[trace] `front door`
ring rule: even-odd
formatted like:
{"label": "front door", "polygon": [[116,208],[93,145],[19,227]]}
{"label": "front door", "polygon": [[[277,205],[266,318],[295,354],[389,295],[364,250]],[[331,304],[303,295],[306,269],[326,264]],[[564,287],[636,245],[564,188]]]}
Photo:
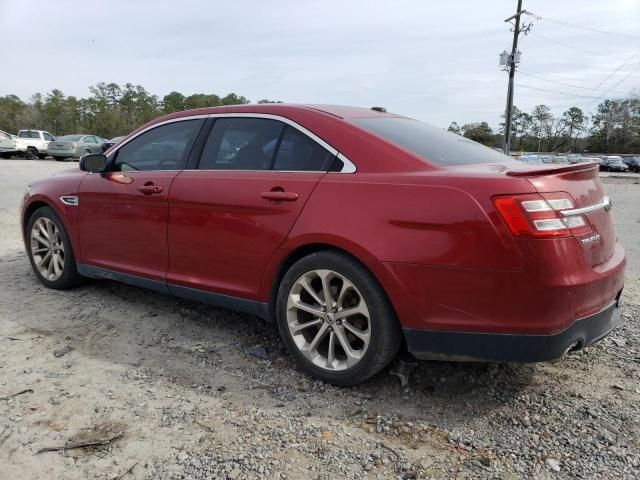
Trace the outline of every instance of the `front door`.
{"label": "front door", "polygon": [[79,190],[79,237],[83,264],[93,266],[163,282],[168,265],[167,229],[168,213],[168,195],[173,181],[184,164],[203,119],[192,119],[168,123],[151,129],[133,138],[110,156],[110,166],[105,174],[87,174],[82,181]]}
{"label": "front door", "polygon": [[263,273],[272,254],[285,239],[317,184],[334,159],[334,155],[293,127],[272,119],[256,118],[223,118],[216,119],[203,150],[197,169],[183,171],[174,179],[169,198],[169,240],[170,262],[166,283],[237,297],[254,300],[258,298]]}

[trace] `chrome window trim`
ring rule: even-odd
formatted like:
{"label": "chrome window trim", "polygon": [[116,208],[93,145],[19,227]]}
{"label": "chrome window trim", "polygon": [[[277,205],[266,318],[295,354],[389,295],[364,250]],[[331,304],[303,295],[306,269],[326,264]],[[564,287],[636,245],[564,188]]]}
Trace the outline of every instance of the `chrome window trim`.
{"label": "chrome window trim", "polygon": [[580,208],[565,210],[560,211],[560,214],[565,217],[575,215],[579,215],[589,213],[600,209],[611,210],[612,206],[613,206],[609,196],[604,196],[602,202],[592,205]]}
{"label": "chrome window trim", "polygon": [[[115,154],[121,148],[137,137],[154,128],[171,123],[196,119],[209,118],[260,118],[276,120],[291,126],[310,138],[327,150],[333,155],[343,162],[343,168],[337,172],[327,172],[330,173],[355,173],[357,169],[354,163],[350,161],[347,157],[315,134],[297,123],[285,117],[279,115],[259,113],[235,113],[204,114],[181,117],[166,120],[152,125],[138,132],[133,136],[115,145],[113,151],[109,152],[109,157]],[[328,173],[325,171],[295,171],[269,170],[231,170],[203,169],[202,171],[216,171],[245,172],[249,171],[258,172],[309,173]],[[157,171],[166,171],[164,170],[154,170]]]}

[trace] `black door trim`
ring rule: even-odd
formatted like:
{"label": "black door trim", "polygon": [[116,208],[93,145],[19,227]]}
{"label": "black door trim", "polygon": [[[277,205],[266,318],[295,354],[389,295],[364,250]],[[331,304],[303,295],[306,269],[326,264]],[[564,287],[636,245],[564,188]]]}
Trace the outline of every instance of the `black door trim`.
{"label": "black door trim", "polygon": [[115,280],[135,286],[152,290],[162,293],[217,306],[250,314],[268,320],[268,304],[252,300],[195,289],[137,276],[114,271],[94,266],[83,264],[77,264],[78,273],[84,276],[94,278]]}

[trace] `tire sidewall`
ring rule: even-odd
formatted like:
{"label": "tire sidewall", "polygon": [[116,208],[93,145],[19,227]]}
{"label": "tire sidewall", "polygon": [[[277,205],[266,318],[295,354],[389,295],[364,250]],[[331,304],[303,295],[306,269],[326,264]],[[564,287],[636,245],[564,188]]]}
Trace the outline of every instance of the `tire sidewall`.
{"label": "tire sidewall", "polygon": [[[395,317],[382,288],[368,271],[362,267],[358,268],[349,257],[332,252],[327,255],[325,252],[318,252],[305,257],[294,264],[284,276],[278,290],[276,305],[276,320],[280,334],[287,348],[298,364],[317,377],[332,384],[341,385],[349,385],[366,380],[383,368],[376,368],[374,360],[382,346],[384,333],[390,325],[385,322],[392,322],[391,327],[399,328]],[[346,277],[357,289],[366,303],[370,316],[371,340],[368,348],[363,358],[353,367],[345,371],[334,372],[323,369],[315,365],[302,354],[293,340],[288,328],[286,312],[288,296],[291,289],[300,276],[315,269],[325,269],[332,270]]]}
{"label": "tire sidewall", "polygon": [[[62,222],[53,210],[49,207],[41,207],[36,210],[28,220],[25,232],[25,248],[34,272],[38,278],[45,286],[55,289],[65,289],[75,284],[78,275],[74,256],[69,238]],[[63,273],[57,280],[53,281],[47,279],[40,274],[35,263],[31,250],[31,230],[36,220],[43,217],[52,220],[60,232],[63,242],[65,255],[64,262]]]}

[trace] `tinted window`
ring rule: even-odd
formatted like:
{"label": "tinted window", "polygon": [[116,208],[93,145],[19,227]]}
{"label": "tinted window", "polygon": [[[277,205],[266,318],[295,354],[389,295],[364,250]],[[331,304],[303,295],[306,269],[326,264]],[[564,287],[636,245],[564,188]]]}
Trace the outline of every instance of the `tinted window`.
{"label": "tinted window", "polygon": [[204,148],[198,169],[229,170],[262,170],[269,169],[276,145],[283,128],[283,123],[274,120],[250,118],[219,118],[215,122]]}
{"label": "tinted window", "polygon": [[21,138],[27,138],[36,139],[40,138],[39,136],[39,132],[35,131],[25,130],[18,132],[18,137]]}
{"label": "tinted window", "polygon": [[179,121],[160,126],[146,132],[133,139],[118,150],[114,161],[113,170],[120,171],[143,170],[176,170],[180,165],[184,155],[188,155],[188,148],[192,142],[202,120],[192,120]]}
{"label": "tinted window", "polygon": [[412,119],[391,117],[381,117],[379,118],[357,118],[351,121],[361,128],[420,157],[429,162],[441,165],[457,165],[488,162],[504,162],[510,158],[503,154],[463,137]]}
{"label": "tinted window", "polygon": [[67,135],[60,137],[56,140],[61,141],[76,142],[80,140],[83,137],[80,135]]}
{"label": "tinted window", "polygon": [[305,135],[294,128],[287,126],[278,149],[273,168],[274,170],[295,171],[319,171],[329,169],[333,155],[317,143]]}

